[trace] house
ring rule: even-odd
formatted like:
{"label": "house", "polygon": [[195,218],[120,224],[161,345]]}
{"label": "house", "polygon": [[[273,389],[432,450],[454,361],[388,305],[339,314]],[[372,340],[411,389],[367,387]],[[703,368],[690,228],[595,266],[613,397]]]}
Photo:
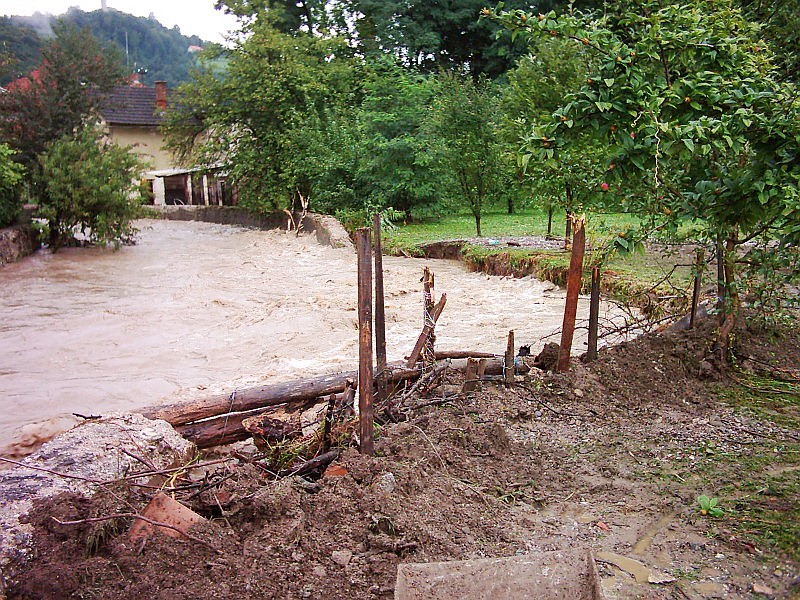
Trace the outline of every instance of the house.
{"label": "house", "polygon": [[219,167],[205,168],[183,168],[175,164],[170,152],[166,150],[164,137],[159,128],[168,104],[168,90],[165,82],[157,81],[154,88],[140,84],[135,75],[130,85],[113,87],[100,111],[112,140],[120,146],[132,146],[134,151],[149,165],[149,170],[143,173],[143,179],[148,181],[153,205],[234,205],[237,199],[235,192],[228,184]]}

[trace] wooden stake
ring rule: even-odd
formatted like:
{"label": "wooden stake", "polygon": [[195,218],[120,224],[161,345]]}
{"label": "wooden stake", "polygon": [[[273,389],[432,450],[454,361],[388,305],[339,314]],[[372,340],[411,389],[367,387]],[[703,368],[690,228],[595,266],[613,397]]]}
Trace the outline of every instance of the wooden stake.
{"label": "wooden stake", "polygon": [[375,336],[377,368],[379,375],[387,369],[386,343],[385,322],[385,299],[382,260],[381,219],[380,214],[376,213],[373,217],[374,250],[375,254],[374,260],[375,266]]}
{"label": "wooden stake", "polygon": [[724,322],[725,314],[726,292],[725,269],[724,264],[725,256],[724,236],[720,233],[717,238],[716,245],[717,275],[717,282],[718,294],[717,307],[719,314],[720,323]]}
{"label": "wooden stake", "polygon": [[515,344],[514,337],[515,339],[514,331],[510,330],[508,334],[508,340],[504,363],[505,371],[504,376],[506,384],[510,385],[514,383],[515,369]]}
{"label": "wooden stake", "polygon": [[586,361],[590,362],[597,359],[599,312],[600,290],[600,276],[599,267],[595,266],[592,269],[591,290],[589,320],[588,345]]}
{"label": "wooden stake", "polygon": [[372,265],[370,233],[370,228],[359,228],[356,235],[358,263],[358,304],[359,326],[359,413],[360,452],[370,456],[374,455],[373,428],[374,417],[372,400],[374,371],[373,366],[372,331]]}
{"label": "wooden stake", "polygon": [[697,249],[696,257],[693,292],[689,326],[690,329],[694,327],[699,301],[702,277],[702,272],[704,260],[704,252],[702,248]]}
{"label": "wooden stake", "polygon": [[435,284],[434,279],[434,275],[427,266],[423,271],[422,284],[423,282],[423,302],[424,306],[423,319],[423,330],[429,328],[430,330],[425,340],[422,353],[423,364],[429,364],[434,362],[434,331],[436,319],[433,318],[434,308],[434,303],[433,296]]}
{"label": "wooden stake", "polygon": [[574,333],[578,300],[581,284],[583,259],[585,250],[585,217],[573,218],[573,240],[567,287],[567,293],[557,368],[557,372],[565,372],[569,370],[569,364],[571,349]]}
{"label": "wooden stake", "polygon": [[469,393],[473,391],[477,388],[478,380],[478,376],[479,360],[472,358],[467,358],[467,365],[465,375],[465,380],[461,389],[461,393]]}

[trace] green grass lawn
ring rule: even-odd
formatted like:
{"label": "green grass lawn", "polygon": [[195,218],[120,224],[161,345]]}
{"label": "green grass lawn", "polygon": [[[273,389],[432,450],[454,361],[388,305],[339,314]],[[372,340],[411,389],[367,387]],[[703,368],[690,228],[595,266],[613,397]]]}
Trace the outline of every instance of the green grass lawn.
{"label": "green grass lawn", "polygon": [[[384,245],[387,250],[402,249],[409,251],[419,245],[436,241],[456,239],[467,239],[476,237],[476,233],[474,217],[466,211],[447,215],[436,219],[402,225],[397,225],[396,229],[384,232]],[[481,223],[483,238],[527,236],[545,236],[547,232],[547,210],[529,208],[517,211],[510,216],[505,210],[496,209],[483,213]],[[589,215],[587,221],[587,232],[591,243],[593,237],[605,236],[638,224],[638,218],[624,214],[613,215]],[[553,214],[552,235],[562,237],[565,231],[565,216],[562,210]]]}
{"label": "green grass lawn", "polygon": [[[648,295],[648,287],[656,286],[655,295],[661,297],[679,296],[683,299],[677,304],[681,308],[691,285],[692,275],[691,256],[664,253],[655,250],[627,253],[614,253],[602,260],[604,247],[621,233],[639,226],[639,218],[626,214],[587,214],[587,249],[584,265],[601,264],[606,276],[605,292],[624,301],[636,295]],[[472,245],[464,248],[464,257],[470,267],[482,271],[522,276],[528,274],[563,284],[569,263],[569,253],[562,251]],[[470,213],[463,212],[447,215],[437,219],[397,226],[383,234],[383,247],[385,252],[392,254],[423,255],[419,247],[436,241],[472,239],[476,237],[474,219]],[[525,236],[545,236],[547,232],[547,211],[539,209],[525,209],[510,215],[504,210],[494,209],[485,213],[482,218],[483,239]],[[552,237],[563,238],[565,231],[565,216],[562,210],[553,214]],[[651,299],[642,300],[651,304]]]}

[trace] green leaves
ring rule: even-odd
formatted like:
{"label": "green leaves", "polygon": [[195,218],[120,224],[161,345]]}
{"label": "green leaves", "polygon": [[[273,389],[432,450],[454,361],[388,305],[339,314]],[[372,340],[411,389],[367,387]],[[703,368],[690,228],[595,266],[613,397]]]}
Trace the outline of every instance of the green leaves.
{"label": "green leaves", "polygon": [[13,160],[15,153],[5,144],[0,143],[0,228],[13,224],[19,212],[20,204],[18,196],[19,186],[22,180],[24,172],[24,168]]}
{"label": "green leaves", "polygon": [[109,141],[98,126],[84,126],[73,136],[66,136],[50,144],[40,159],[42,185],[44,192],[40,205],[40,213],[49,223],[51,249],[55,251],[70,240],[78,227],[86,233],[92,242],[117,246],[128,239],[134,232],[131,222],[137,214],[141,190],[131,182],[137,179],[145,166],[126,148],[122,148]]}
{"label": "green leaves", "polygon": [[704,516],[719,517],[724,516],[724,510],[718,506],[719,501],[717,497],[711,498],[704,494],[697,497],[697,502],[700,514]]}

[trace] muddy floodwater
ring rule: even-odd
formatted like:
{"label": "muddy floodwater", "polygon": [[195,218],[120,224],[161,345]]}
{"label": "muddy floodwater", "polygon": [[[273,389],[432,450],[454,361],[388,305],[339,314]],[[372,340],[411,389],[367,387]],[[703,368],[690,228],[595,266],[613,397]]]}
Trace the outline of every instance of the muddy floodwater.
{"label": "muddy floodwater", "polygon": [[[270,381],[278,381],[357,368],[356,260],[353,251],[320,246],[314,238],[202,222],[140,221],[138,243],[115,252],[92,249],[66,249],[54,255],[44,251],[0,270],[0,446],[25,446],[75,422],[73,414],[92,415],[129,410]],[[533,344],[534,353],[561,326],[564,292],[535,279],[508,279],[467,272],[458,262],[384,257],[388,360],[400,359],[409,353],[422,326],[421,268],[429,266],[436,276],[436,299],[444,291],[449,299],[437,327],[437,348],[504,352],[508,330],[515,329],[518,344]],[[574,345],[577,352],[585,350],[585,332],[578,331]],[[588,300],[581,299],[578,319],[586,319]]]}

